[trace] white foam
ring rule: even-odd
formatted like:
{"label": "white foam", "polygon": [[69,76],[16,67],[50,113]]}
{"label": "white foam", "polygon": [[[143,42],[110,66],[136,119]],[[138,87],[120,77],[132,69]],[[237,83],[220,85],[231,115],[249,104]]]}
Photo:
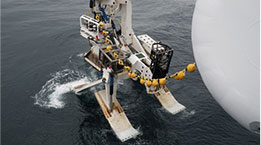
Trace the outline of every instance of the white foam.
{"label": "white foam", "polygon": [[78,55],[77,53],[77,57],[83,57],[83,53],[79,53]]}
{"label": "white foam", "polygon": [[62,108],[64,107],[65,103],[63,101],[63,94],[67,93],[71,91],[72,91],[73,87],[77,85],[77,84],[81,84],[87,81],[87,78],[84,78],[73,82],[71,82],[64,84],[56,86],[53,93],[48,96],[49,100],[50,100],[48,104],[47,103],[47,107]]}
{"label": "white foam", "polygon": [[183,119],[188,118],[192,116],[196,113],[195,110],[187,111],[189,110],[185,110],[182,112],[181,119]]}
{"label": "white foam", "polygon": [[60,71],[55,73],[51,79],[47,81],[40,91],[34,96],[35,100],[35,104],[42,106],[40,107],[55,108],[63,108],[65,105],[64,98],[64,94],[68,93],[68,92],[72,91],[73,87],[77,85],[87,81],[88,83],[88,79],[82,75],[77,72],[76,72],[72,70],[66,69],[62,71]]}

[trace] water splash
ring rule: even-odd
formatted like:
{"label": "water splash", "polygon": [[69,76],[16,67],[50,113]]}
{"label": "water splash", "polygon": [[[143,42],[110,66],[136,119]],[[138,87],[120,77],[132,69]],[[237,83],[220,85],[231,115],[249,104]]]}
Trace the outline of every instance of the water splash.
{"label": "water splash", "polygon": [[72,91],[73,87],[77,85],[85,82],[89,82],[89,81],[85,75],[77,71],[72,70],[68,69],[64,69],[66,70],[59,71],[51,75],[52,77],[51,79],[47,81],[43,87],[41,89],[33,98],[35,98],[35,103],[33,103],[41,106],[41,107],[52,108],[63,108],[65,105],[64,99],[63,95]]}
{"label": "water splash", "polygon": [[186,110],[182,111],[182,113],[180,119],[184,119],[189,118],[195,114],[197,112],[194,110],[190,110],[192,111]]}

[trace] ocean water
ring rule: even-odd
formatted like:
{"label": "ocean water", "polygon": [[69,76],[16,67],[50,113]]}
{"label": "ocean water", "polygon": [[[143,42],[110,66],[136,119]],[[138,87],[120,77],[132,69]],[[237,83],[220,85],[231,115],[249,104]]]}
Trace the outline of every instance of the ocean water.
{"label": "ocean water", "polygon": [[[185,111],[173,116],[164,110],[154,96],[146,94],[145,88],[137,82],[129,80],[119,82],[118,99],[133,126],[142,133],[137,138],[129,140],[123,143],[117,139],[106,120],[93,94],[97,90],[101,90],[102,86],[91,88],[85,95],[77,96],[71,91],[74,85],[83,81],[93,81],[97,79],[97,73],[89,64],[85,63],[82,54],[89,50],[88,42],[79,35],[79,16],[87,13],[89,0],[2,0],[1,17],[1,96],[1,145],[98,145],[105,144],[114,145],[118,144],[131,145],[238,145],[255,145],[260,144],[259,135],[250,132],[242,127],[225,112],[216,102],[206,88],[198,71],[187,74],[186,79],[179,81],[173,80],[168,82],[167,86],[179,102],[187,107]],[[148,34],[154,39],[165,43],[174,48],[174,54],[172,59],[170,72],[175,72],[181,70],[185,64],[194,62],[191,40],[191,23],[195,0],[160,0],[156,1],[144,0],[133,0],[133,27],[136,34]]]}

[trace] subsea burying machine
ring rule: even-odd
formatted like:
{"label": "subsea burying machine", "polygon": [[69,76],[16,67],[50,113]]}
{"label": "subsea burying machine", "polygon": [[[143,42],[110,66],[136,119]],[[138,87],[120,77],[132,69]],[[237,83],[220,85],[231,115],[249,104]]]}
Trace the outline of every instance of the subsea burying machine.
{"label": "subsea burying machine", "polygon": [[88,14],[80,16],[80,34],[89,41],[91,48],[88,53],[84,54],[84,59],[98,71],[102,73],[102,79],[89,83],[84,83],[74,87],[74,92],[79,95],[85,92],[88,88],[104,83],[105,89],[95,93],[95,96],[103,112],[111,127],[119,139],[123,141],[136,137],[139,133],[136,129],[133,128],[119,103],[116,98],[117,90],[117,80],[133,79],[133,80],[138,81],[145,86],[148,94],[154,94],[164,108],[170,113],[175,114],[185,109],[185,108],[182,104],[178,103],[166,86],[166,81],[172,78],[180,80],[185,78],[185,72],[193,72],[195,69],[195,63],[187,65],[187,68],[170,75],[168,71],[173,53],[173,49],[167,45],[156,41],[146,34],[137,36],[134,33],[132,27],[132,5],[131,0],[90,0],[90,4]]}

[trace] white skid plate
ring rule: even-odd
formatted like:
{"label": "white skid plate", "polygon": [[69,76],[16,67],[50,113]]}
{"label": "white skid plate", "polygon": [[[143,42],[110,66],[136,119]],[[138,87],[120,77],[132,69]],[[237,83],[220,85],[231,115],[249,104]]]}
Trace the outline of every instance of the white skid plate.
{"label": "white skid plate", "polygon": [[135,138],[136,136],[140,134],[137,130],[133,128],[128,119],[117,100],[115,101],[114,106],[112,111],[108,110],[108,109],[104,103],[103,99],[106,94],[105,95],[105,90],[101,90],[103,91],[96,92],[95,95],[98,102],[103,112],[111,127],[119,139],[123,142],[131,138]]}
{"label": "white skid plate", "polygon": [[165,86],[163,89],[162,89],[157,93],[155,93],[156,98],[157,98],[163,107],[168,111],[173,114],[176,114],[184,110],[185,108],[186,107],[179,103],[177,101],[171,93]]}

